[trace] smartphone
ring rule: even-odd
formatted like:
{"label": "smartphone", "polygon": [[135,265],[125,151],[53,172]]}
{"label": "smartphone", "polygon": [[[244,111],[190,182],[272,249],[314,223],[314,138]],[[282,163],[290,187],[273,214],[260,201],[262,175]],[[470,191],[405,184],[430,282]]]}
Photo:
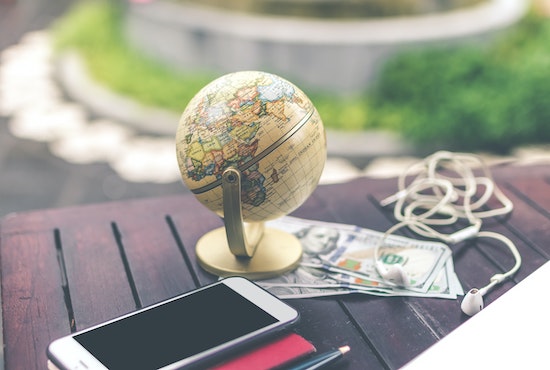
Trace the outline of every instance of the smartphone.
{"label": "smartphone", "polygon": [[48,359],[57,367],[64,370],[89,369],[174,369],[191,368],[208,363],[214,358],[218,358],[231,349],[235,350],[251,341],[286,328],[298,320],[299,313],[293,308],[247,279],[240,277],[229,277],[212,284],[87,329],[53,341],[47,348]]}

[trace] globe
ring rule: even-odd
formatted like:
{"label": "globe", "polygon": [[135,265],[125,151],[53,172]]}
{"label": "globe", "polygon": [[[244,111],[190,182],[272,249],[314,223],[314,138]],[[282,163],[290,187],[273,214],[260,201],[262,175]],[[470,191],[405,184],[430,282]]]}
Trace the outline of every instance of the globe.
{"label": "globe", "polygon": [[306,200],[318,184],[326,159],[326,138],[321,118],[309,98],[292,83],[276,75],[259,71],[242,71],[225,75],[211,82],[198,92],[186,107],[180,119],[176,135],[176,149],[178,163],[183,181],[200,202],[214,212],[223,217],[222,175],[227,168],[235,168],[242,174],[241,187],[242,217],[245,222],[262,222],[280,217],[293,211]]}

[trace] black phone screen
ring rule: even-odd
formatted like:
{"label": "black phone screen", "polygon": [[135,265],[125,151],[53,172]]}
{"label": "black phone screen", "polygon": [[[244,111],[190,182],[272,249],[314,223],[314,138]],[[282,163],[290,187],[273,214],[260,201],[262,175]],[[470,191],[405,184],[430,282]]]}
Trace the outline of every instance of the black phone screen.
{"label": "black phone screen", "polygon": [[156,369],[173,363],[277,322],[275,318],[225,285],[219,284],[140,313],[77,335],[74,338],[109,369]]}

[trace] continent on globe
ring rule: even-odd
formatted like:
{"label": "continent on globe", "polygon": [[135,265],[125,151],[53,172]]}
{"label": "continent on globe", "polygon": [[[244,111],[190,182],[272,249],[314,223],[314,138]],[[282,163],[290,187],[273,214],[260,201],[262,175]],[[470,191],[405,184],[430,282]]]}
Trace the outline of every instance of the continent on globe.
{"label": "continent on globe", "polygon": [[223,196],[221,186],[223,172],[230,167],[238,169],[242,175],[241,191],[243,220],[250,222],[265,221],[279,217],[291,212],[303,203],[316,187],[322,172],[326,158],[326,139],[321,119],[313,104],[303,92],[287,80],[269,73],[256,71],[245,71],[228,74],[215,80],[203,88],[189,103],[181,117],[176,136],[176,147],[178,163],[184,183],[195,195],[199,201],[223,217]]}

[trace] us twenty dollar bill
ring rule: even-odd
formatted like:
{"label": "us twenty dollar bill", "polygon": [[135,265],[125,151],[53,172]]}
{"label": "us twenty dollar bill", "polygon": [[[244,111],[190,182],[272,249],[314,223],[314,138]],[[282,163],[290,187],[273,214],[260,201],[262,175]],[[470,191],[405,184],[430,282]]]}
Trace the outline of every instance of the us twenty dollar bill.
{"label": "us twenty dollar bill", "polygon": [[296,235],[303,245],[303,256],[299,267],[279,277],[257,281],[260,285],[281,298],[297,298],[358,293],[363,293],[384,296],[424,296],[454,299],[459,294],[464,294],[454,271],[450,249],[442,243],[429,242],[391,235],[384,242],[379,254],[383,263],[387,264],[400,263],[410,278],[407,288],[399,287],[384,281],[376,271],[374,257],[374,248],[384,233],[351,225],[308,220],[291,217],[284,217],[280,219],[268,222],[266,226],[280,229]]}

